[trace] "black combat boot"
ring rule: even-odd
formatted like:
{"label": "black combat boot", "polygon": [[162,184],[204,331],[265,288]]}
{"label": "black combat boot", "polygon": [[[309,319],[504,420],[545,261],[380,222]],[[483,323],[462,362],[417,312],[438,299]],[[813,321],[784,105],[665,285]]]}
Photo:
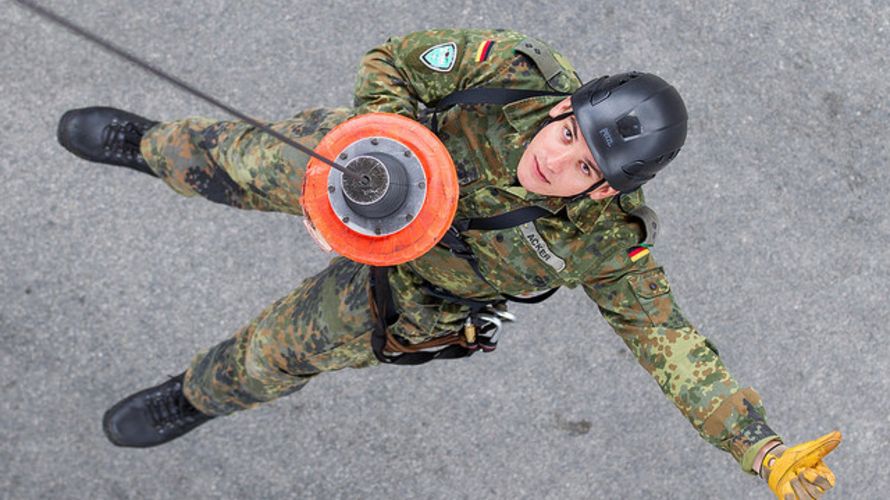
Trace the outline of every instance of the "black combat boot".
{"label": "black combat boot", "polygon": [[213,418],[200,412],[185,398],[182,388],[184,372],[159,385],[136,393],[120,401],[105,413],[103,420],[103,428],[109,440],[117,446],[130,447],[150,447],[159,445],[177,438]]}
{"label": "black combat boot", "polygon": [[157,176],[147,165],[140,151],[140,143],[144,133],[158,122],[149,120],[134,114],[108,107],[90,107],[66,111],[60,120],[57,135],[59,143],[69,151],[79,157],[89,161],[127,167],[153,176]]}

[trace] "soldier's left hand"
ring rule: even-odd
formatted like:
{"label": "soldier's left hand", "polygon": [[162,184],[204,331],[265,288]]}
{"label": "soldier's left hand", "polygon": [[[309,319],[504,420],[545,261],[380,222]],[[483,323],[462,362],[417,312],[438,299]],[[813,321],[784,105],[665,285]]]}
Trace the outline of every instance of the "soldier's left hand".
{"label": "soldier's left hand", "polygon": [[768,452],[763,460],[761,474],[768,483],[770,488],[780,500],[802,500],[817,499],[835,485],[836,479],[833,473],[822,461],[823,457],[835,449],[842,439],[841,432],[835,431],[814,440],[788,448],[782,445]]}

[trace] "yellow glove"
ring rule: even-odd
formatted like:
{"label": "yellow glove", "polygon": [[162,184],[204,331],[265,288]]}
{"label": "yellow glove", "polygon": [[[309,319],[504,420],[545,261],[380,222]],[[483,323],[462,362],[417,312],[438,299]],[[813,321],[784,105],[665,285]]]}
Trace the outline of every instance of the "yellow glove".
{"label": "yellow glove", "polygon": [[782,445],[778,446],[767,452],[762,462],[761,475],[767,481],[770,488],[780,500],[802,500],[817,499],[835,485],[836,479],[831,470],[822,462],[822,458],[836,448],[842,439],[841,432],[834,431],[815,440],[787,448]]}

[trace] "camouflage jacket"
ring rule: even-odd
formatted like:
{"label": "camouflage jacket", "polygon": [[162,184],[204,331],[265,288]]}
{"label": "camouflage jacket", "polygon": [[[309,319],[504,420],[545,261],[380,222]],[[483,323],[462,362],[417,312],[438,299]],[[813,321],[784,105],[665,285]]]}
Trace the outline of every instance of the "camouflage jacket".
{"label": "camouflage jacket", "polygon": [[[641,191],[596,202],[588,198],[576,202],[533,194],[518,185],[515,169],[526,145],[544,122],[550,109],[563,98],[547,96],[527,99],[504,106],[484,105],[456,106],[439,116],[439,135],[454,159],[461,187],[458,217],[488,217],[533,204],[543,207],[553,214],[512,229],[465,232],[465,238],[479,259],[480,270],[497,289],[481,280],[465,260],[453,256],[440,247],[399,268],[390,276],[395,296],[404,313],[398,326],[402,332],[414,332],[408,340],[418,342],[458,328],[465,312],[425,295],[416,285],[425,280],[464,297],[493,298],[499,293],[524,295],[562,286],[573,288],[580,284],[644,368],[706,441],[732,454],[749,473],[756,450],[775,434],[765,424],[765,410],[753,388],[740,388],[721,361],[716,350],[685,318],[675,301],[665,273],[645,247],[640,247],[644,230],[627,212],[644,203]],[[395,37],[368,52],[362,61],[355,91],[356,113],[393,112],[417,119],[421,104],[428,107],[455,91],[475,87],[501,87],[572,92],[582,84],[568,60],[542,42],[508,30],[436,30]]]}

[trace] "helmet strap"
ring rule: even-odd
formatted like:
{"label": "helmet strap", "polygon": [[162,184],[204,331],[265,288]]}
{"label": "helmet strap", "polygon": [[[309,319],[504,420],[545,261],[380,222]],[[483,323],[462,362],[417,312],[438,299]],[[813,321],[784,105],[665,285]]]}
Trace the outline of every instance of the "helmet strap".
{"label": "helmet strap", "polygon": [[590,193],[594,191],[606,183],[605,177],[595,183],[588,189],[572,197],[569,201],[570,204],[580,199],[587,197]]}
{"label": "helmet strap", "polygon": [[537,135],[543,128],[554,122],[562,120],[573,114],[572,110],[567,112],[559,115],[555,117],[550,117],[548,116],[538,128],[532,136],[533,137]]}

